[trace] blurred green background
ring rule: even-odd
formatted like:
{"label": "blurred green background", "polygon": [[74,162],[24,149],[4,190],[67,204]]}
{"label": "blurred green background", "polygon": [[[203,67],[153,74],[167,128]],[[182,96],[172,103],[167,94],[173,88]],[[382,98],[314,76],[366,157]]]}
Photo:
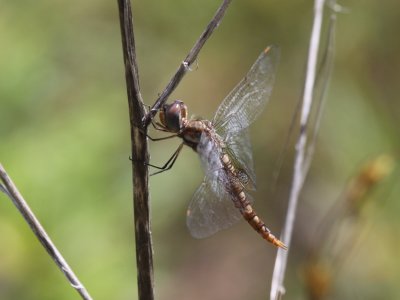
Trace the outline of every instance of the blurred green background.
{"label": "blurred green background", "polygon": [[[132,203],[129,124],[117,5],[116,1],[0,1],[0,160],[62,253],[95,299],[137,299]],[[399,80],[400,76],[400,3],[396,0],[378,1],[342,1],[349,13],[338,15],[335,64],[314,159],[300,202],[286,279],[287,299],[307,299],[303,266],[314,241],[313,233],[331,206],[344,192],[349,181],[368,160],[385,153],[393,157],[393,172],[377,184],[367,197],[368,203],[347,228],[360,238],[351,246],[338,245],[342,252],[341,267],[332,280],[331,299],[400,299],[400,260],[399,177],[397,172],[400,126]],[[256,209],[272,231],[279,235],[283,226],[292,172],[293,150],[287,154],[277,185],[273,183],[273,174],[297,102],[302,92],[305,64],[312,19],[312,1],[252,1],[233,1],[220,26],[205,46],[198,59],[198,67],[187,75],[170,99],[183,99],[189,107],[189,113],[211,118],[223,98],[247,71],[263,48],[272,43],[281,47],[281,60],[270,104],[251,130],[258,185]],[[205,240],[193,240],[185,226],[185,209],[202,176],[199,162],[194,152],[185,148],[172,171],[150,178],[152,226],[154,249],[156,299],[268,299],[276,250],[264,241],[244,222]],[[137,1],[133,3],[135,32],[142,93],[146,104],[152,104],[213,15],[220,1],[177,0],[173,1]],[[4,195],[0,195],[0,299],[79,299],[30,231],[13,205]],[[152,162],[161,166],[175,149],[179,140],[150,143]]]}

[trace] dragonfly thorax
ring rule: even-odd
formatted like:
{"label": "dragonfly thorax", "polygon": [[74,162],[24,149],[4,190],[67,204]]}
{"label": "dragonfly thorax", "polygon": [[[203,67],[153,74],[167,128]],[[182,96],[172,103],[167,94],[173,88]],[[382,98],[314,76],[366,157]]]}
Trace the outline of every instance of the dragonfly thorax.
{"label": "dragonfly thorax", "polygon": [[177,133],[181,131],[183,127],[183,123],[187,120],[187,107],[182,101],[176,100],[170,104],[164,104],[160,112],[160,122],[164,125],[166,129],[173,133]]}

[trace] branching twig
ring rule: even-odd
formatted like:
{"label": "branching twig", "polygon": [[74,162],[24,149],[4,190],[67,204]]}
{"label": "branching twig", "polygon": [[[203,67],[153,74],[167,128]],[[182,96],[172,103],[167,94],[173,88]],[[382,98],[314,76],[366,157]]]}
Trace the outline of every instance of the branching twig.
{"label": "branching twig", "polygon": [[148,168],[146,164],[149,156],[148,153],[146,133],[146,128],[142,126],[142,121],[145,115],[144,107],[140,92],[138,71],[136,59],[135,43],[134,36],[130,0],[118,0],[121,32],[128,100],[130,121],[132,159],[134,196],[133,200],[134,210],[135,235],[137,268],[138,292],[140,300],[154,300],[153,252],[150,225],[149,199],[148,178]]}
{"label": "branching twig", "polygon": [[219,24],[231,0],[224,0],[209,24],[178,69],[176,73],[159,97],[148,114],[146,116],[140,92],[138,69],[137,67],[131,8],[129,0],[118,0],[120,20],[124,57],[127,88],[130,118],[133,170],[134,200],[135,228],[139,299],[154,299],[153,280],[152,243],[151,238],[149,208],[148,171],[146,164],[148,160],[147,142],[146,135],[148,125],[158,110],[166,101],[168,97],[178,85],[186,72],[194,61],[207,40]]}
{"label": "branching twig", "polygon": [[87,290],[79,280],[61,254],[53,243],[48,235],[25,201],[15,185],[1,164],[0,165],[0,178],[4,185],[4,186],[0,184],[0,190],[4,192],[9,197],[20,212],[40,242],[64,274],[71,285],[81,295],[82,299],[88,300],[92,299]]}
{"label": "branching twig", "polygon": [[[302,108],[300,120],[300,132],[296,146],[296,154],[294,166],[294,171],[291,190],[289,200],[288,208],[282,240],[290,250],[290,245],[293,229],[299,196],[302,189],[306,174],[304,167],[304,161],[306,153],[307,139],[307,130],[312,103],[314,87],[320,37],[323,16],[324,0],[315,0],[314,7],[314,18],[310,41],[306,74],[303,97]],[[275,264],[271,287],[270,299],[275,300],[280,298],[285,292],[283,284],[289,251],[284,251],[279,248]]]}
{"label": "branching twig", "polygon": [[160,108],[167,100],[169,96],[175,89],[191,65],[196,59],[200,51],[205,43],[219,24],[223,17],[225,12],[231,1],[232,0],[224,0],[214,16],[189,53],[180,65],[178,69],[164,90],[160,95],[145,118],[144,123],[147,126]]}

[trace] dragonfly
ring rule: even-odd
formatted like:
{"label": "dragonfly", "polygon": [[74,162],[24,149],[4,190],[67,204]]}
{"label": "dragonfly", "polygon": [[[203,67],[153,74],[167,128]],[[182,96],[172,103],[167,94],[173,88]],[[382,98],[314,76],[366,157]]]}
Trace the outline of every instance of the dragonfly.
{"label": "dragonfly", "polygon": [[192,236],[196,238],[204,238],[229,227],[244,218],[265,240],[280,248],[287,249],[286,245],[272,234],[253,207],[254,200],[248,192],[256,189],[256,182],[248,127],[259,117],[271,95],[279,56],[279,49],[275,46],[269,46],[261,53],[247,74],[227,96],[220,105],[212,121],[199,118],[188,118],[188,108],[182,101],[176,100],[170,104],[164,104],[159,112],[159,122],[152,122],[155,129],[173,134],[162,139],[177,137],[182,138],[182,143],[163,167],[149,165],[160,169],[156,174],[171,169],[185,144],[198,153],[205,176],[201,184],[193,196],[187,211],[187,226]]}

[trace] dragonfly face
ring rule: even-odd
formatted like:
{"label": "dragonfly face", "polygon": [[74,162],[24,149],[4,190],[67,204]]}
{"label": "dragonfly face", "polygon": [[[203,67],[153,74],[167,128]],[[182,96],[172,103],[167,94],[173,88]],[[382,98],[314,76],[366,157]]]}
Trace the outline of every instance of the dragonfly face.
{"label": "dragonfly face", "polygon": [[177,133],[181,131],[183,126],[183,121],[187,119],[187,106],[181,101],[177,100],[170,104],[164,104],[161,111],[159,116],[161,124],[169,131],[173,133]]}

